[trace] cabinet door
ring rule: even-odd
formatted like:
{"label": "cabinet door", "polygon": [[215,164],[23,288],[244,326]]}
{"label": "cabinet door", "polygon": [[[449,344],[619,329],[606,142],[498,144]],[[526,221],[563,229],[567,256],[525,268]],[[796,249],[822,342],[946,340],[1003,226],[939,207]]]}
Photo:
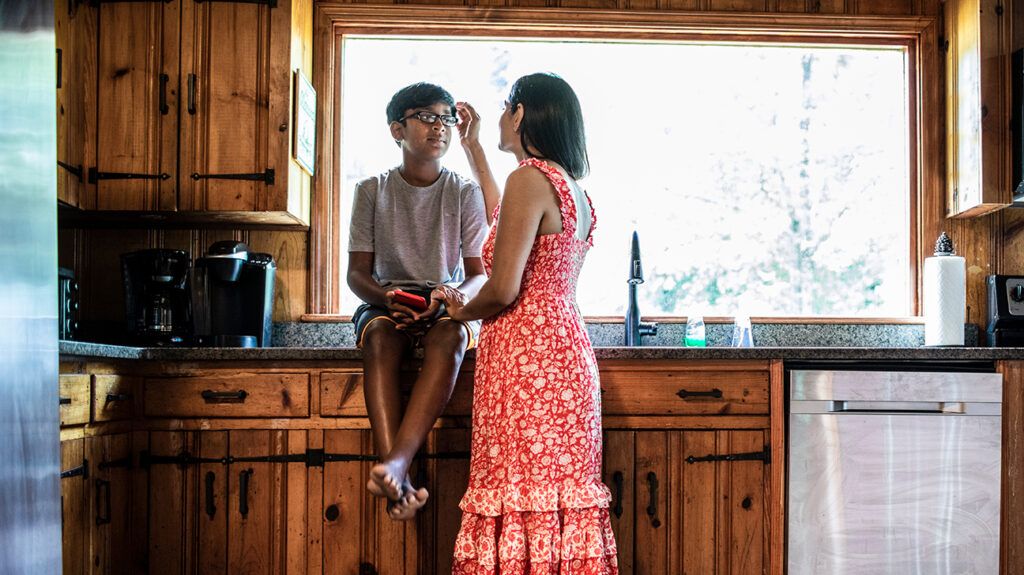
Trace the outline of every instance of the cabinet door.
{"label": "cabinet door", "polygon": [[[228,488],[227,515],[227,531],[230,535],[227,540],[227,552],[229,572],[250,574],[273,573],[281,550],[283,522],[276,503],[282,500],[284,493],[282,489],[282,464],[265,462],[237,462],[226,466]],[[285,432],[260,430],[241,430],[229,432],[229,454],[235,458],[261,457],[283,453],[281,439]]]}
{"label": "cabinet door", "polygon": [[[145,469],[140,469],[140,473],[147,481],[145,501],[138,505],[137,509],[144,510],[148,517],[148,551],[145,562],[151,574],[176,574],[185,572],[187,544],[185,534],[191,532],[190,518],[186,512],[186,496],[189,486],[189,481],[196,473],[188,467],[172,464],[154,464]],[[194,450],[194,434],[190,432],[150,432],[148,450],[153,456],[174,456]]]}
{"label": "cabinet door", "polygon": [[635,451],[636,431],[608,431],[604,434],[603,457],[603,481],[611,491],[612,497],[610,509],[610,518],[617,545],[619,574],[630,575],[634,573],[633,555],[636,500],[634,487],[635,481]]}
{"label": "cabinet door", "polygon": [[681,534],[683,543],[677,556],[674,551],[671,562],[674,572],[750,575],[767,572],[768,563],[765,498],[768,487],[768,467],[762,460],[704,461],[699,459],[716,456],[763,453],[767,438],[763,430],[747,431],[689,431],[676,433],[672,439],[673,477],[680,487],[672,491],[680,494],[672,527]]}
{"label": "cabinet door", "polygon": [[170,1],[101,3],[94,9],[97,13],[98,45],[97,59],[98,86],[95,104],[96,159],[87,176],[95,195],[85,206],[105,210],[175,210],[175,191],[177,180],[177,103],[179,68],[178,50],[181,0]]}
{"label": "cabinet door", "polygon": [[88,86],[95,87],[95,10],[75,0],[55,0],[55,36],[57,47],[57,183],[58,200],[72,206],[78,206],[86,175],[85,160],[86,127],[85,102],[89,94]]}
{"label": "cabinet door", "polygon": [[89,572],[97,574],[133,574],[131,551],[132,533],[131,484],[131,450],[129,433],[104,436],[90,437],[85,440],[87,457],[93,464],[88,484],[91,491],[90,510],[85,522],[90,526],[89,549]]}
{"label": "cabinet door", "polygon": [[419,562],[425,566],[421,571],[442,574],[451,573],[456,537],[461,526],[462,514],[459,504],[468,486],[469,474],[470,429],[434,429],[428,442],[428,453],[436,454],[435,458],[420,461],[417,470],[424,470],[416,475],[426,478],[418,482],[427,488],[430,494],[427,504],[418,515],[416,525],[421,551]]}
{"label": "cabinet door", "polygon": [[978,216],[1011,204],[1015,182],[1011,182],[1010,121],[1011,87],[1010,83],[1011,3],[1000,0],[948,0],[944,3],[945,38],[949,42],[946,56],[947,146],[947,216]]}
{"label": "cabinet door", "polygon": [[[228,517],[229,513],[228,490],[230,467],[218,462],[204,462],[197,466],[197,485],[193,496],[190,500],[190,507],[194,510],[196,537],[196,560],[198,573],[226,573],[228,564]],[[202,459],[222,459],[228,455],[228,432],[207,431],[198,433],[196,455]]]}
{"label": "cabinet door", "polygon": [[88,464],[85,460],[84,439],[61,441],[61,503],[63,575],[82,575],[87,572],[86,551],[88,532],[86,521],[88,498],[86,487],[88,478]]}
{"label": "cabinet door", "polygon": [[[287,125],[270,125],[269,104],[272,90],[279,98],[282,88],[287,99],[289,67],[271,69],[276,54],[289,54],[290,13],[287,2],[278,7],[252,3],[209,2],[200,3],[189,1],[183,4],[182,39],[181,184],[180,207],[184,210],[213,211],[249,211],[284,210],[286,206],[276,205],[272,198],[279,189],[287,196],[287,165],[276,165],[276,161],[288,162]],[[274,169],[274,181],[255,179],[225,179],[225,175],[258,178],[269,169]],[[271,154],[269,143],[284,138],[284,153]]]}
{"label": "cabinet door", "polygon": [[[360,575],[366,572],[362,565],[375,569],[373,551],[367,547],[375,515],[376,503],[365,488],[369,470],[368,462],[352,461],[325,462],[323,473],[323,518],[322,539],[324,575]],[[324,432],[323,446],[326,453],[345,454],[369,454],[372,450],[371,432],[358,430],[329,430]]]}

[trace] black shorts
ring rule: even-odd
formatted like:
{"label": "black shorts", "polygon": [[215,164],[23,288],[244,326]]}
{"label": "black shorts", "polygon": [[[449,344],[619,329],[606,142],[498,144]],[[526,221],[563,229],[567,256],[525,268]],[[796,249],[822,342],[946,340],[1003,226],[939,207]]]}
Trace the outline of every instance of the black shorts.
{"label": "black shorts", "polygon": [[[353,314],[352,321],[355,325],[356,346],[362,348],[363,333],[371,323],[378,320],[388,321],[397,325],[397,321],[390,317],[390,312],[385,308],[364,303],[357,308]],[[465,328],[468,338],[466,350],[472,349],[476,347],[481,322],[477,320],[466,322],[457,322]],[[440,315],[431,322],[430,327],[442,321],[454,321],[443,310]],[[431,290],[407,290],[410,293],[420,295],[429,300]],[[421,342],[419,337],[408,334],[414,346],[420,346]]]}

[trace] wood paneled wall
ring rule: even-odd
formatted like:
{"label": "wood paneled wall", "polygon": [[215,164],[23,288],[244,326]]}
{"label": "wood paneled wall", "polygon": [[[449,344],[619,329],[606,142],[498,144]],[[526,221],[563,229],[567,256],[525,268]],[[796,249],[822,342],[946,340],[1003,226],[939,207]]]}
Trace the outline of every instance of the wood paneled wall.
{"label": "wood paneled wall", "polygon": [[[274,321],[296,321],[306,312],[308,285],[323,282],[326,278],[309,278],[309,233],[298,231],[273,231],[229,229],[148,230],[144,229],[60,229],[60,265],[74,269],[82,287],[82,321],[122,321],[124,315],[118,255],[126,251],[155,247],[183,249],[199,255],[215,240],[234,239],[244,241],[256,250],[273,254],[278,264]],[[968,260],[968,321],[984,326],[986,310],[985,276],[994,273],[1024,274],[1024,210],[1007,210],[976,219],[950,220],[944,217],[944,182],[925,182],[926,193],[919,205],[921,220],[917,260],[929,255],[935,238],[945,229],[953,238],[959,251]],[[941,0],[407,0],[396,0],[394,4],[501,6],[726,12],[836,14],[891,16],[942,16]],[[938,83],[921,87],[925,97],[943,98],[943,85]],[[1015,46],[1024,48],[1024,25],[1015,26]],[[922,158],[922,163],[933,166],[935,162],[944,162],[944,153],[932,158]],[[921,124],[943,121],[944,112],[933,118],[921,118]],[[1014,9],[1015,23],[1024,17],[1024,9]],[[943,130],[927,130],[930,135]]]}
{"label": "wood paneled wall", "polygon": [[205,253],[213,242],[223,240],[243,241],[254,251],[272,254],[277,264],[275,286],[274,321],[296,321],[305,312],[308,262],[308,232],[225,229],[59,229],[59,265],[73,269],[80,286],[80,321],[85,325],[123,322],[125,317],[120,258],[120,253],[149,248],[163,248],[185,250],[194,258]]}

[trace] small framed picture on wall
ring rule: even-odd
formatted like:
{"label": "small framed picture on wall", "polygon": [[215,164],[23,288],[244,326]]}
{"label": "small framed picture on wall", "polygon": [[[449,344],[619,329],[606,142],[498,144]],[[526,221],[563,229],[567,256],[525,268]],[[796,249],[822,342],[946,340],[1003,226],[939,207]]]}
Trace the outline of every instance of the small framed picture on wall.
{"label": "small framed picture on wall", "polygon": [[312,176],[314,172],[316,117],[316,93],[313,86],[300,70],[294,70],[294,87],[293,154],[298,164]]}

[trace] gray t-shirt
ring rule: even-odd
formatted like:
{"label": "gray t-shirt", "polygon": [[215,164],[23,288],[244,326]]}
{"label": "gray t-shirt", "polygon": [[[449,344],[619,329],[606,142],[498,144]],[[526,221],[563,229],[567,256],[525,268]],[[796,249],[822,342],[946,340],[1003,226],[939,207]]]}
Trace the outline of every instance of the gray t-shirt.
{"label": "gray t-shirt", "polygon": [[438,179],[428,187],[415,187],[407,183],[396,167],[384,173],[357,183],[354,196],[349,241],[349,252],[371,252],[375,253],[373,277],[382,287],[431,288],[440,284],[455,285],[465,280],[462,257],[480,257],[483,243],[488,230],[482,193],[477,184],[443,168]]}

